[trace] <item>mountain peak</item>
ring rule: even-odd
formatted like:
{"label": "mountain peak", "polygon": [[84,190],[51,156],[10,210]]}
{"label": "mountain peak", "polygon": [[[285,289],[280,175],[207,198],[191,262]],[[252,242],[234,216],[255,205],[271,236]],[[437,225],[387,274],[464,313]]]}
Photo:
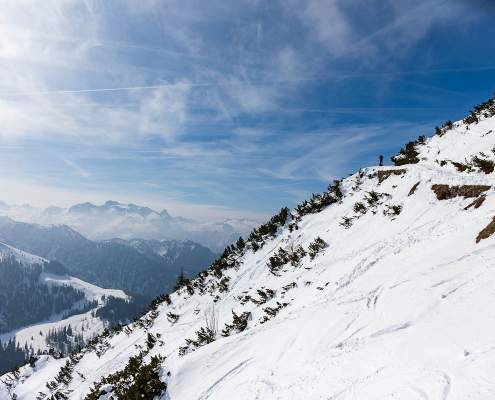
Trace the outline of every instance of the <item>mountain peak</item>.
{"label": "mountain peak", "polygon": [[162,209],[164,210],[160,211],[159,215],[163,218],[171,218],[171,216],[167,210],[166,209]]}
{"label": "mountain peak", "polygon": [[109,207],[122,206],[125,205],[117,201],[111,200],[107,200],[103,205],[102,207]]}
{"label": "mountain peak", "polygon": [[88,212],[97,208],[97,206],[92,203],[88,202],[83,202],[85,203],[79,203],[72,206],[68,209],[69,214],[70,213],[81,213]]}

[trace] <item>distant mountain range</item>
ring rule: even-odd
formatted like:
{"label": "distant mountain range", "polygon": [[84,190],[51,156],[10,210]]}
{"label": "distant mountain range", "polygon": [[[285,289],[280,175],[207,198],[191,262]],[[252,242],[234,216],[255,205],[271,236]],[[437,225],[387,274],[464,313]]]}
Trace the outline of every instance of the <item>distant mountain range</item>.
{"label": "distant mountain range", "polygon": [[216,222],[200,222],[185,218],[172,216],[165,210],[158,212],[150,208],[132,204],[125,204],[110,200],[101,205],[97,205],[87,202],[74,205],[68,208],[52,207],[44,208],[36,208],[28,204],[18,205],[11,205],[0,201],[0,215],[8,216],[18,221],[42,224],[64,224],[74,229],[90,239],[95,240],[103,240],[115,238],[130,239],[142,238],[147,239],[170,240],[192,240],[219,252],[227,245],[236,240],[239,236],[247,234],[259,222],[247,219],[238,220],[233,219]]}
{"label": "distant mountain range", "polygon": [[182,268],[190,277],[202,270],[216,258],[216,254],[200,244],[189,241],[128,240],[118,239],[99,241],[92,241],[66,225],[42,225],[15,221],[8,217],[0,217],[0,241],[32,254],[62,263],[71,275],[102,287],[121,289],[127,293],[144,295],[150,298],[171,289]]}

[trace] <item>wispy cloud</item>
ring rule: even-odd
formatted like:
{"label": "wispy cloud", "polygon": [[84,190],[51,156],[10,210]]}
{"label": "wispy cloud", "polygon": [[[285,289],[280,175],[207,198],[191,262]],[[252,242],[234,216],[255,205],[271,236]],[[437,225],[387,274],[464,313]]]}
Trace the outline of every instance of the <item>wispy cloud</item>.
{"label": "wispy cloud", "polygon": [[89,178],[91,175],[88,171],[82,168],[74,162],[70,160],[66,159],[63,159],[64,163],[70,168],[79,176],[85,178]]}
{"label": "wispy cloud", "polygon": [[[461,55],[450,61],[451,38],[460,26],[466,29],[481,13],[464,13],[471,2],[459,0],[451,2],[424,0],[414,4],[405,0],[363,1],[359,0],[257,1],[242,1],[232,4],[221,1],[106,1],[46,0],[40,8],[29,2],[12,0],[3,3],[0,23],[0,159],[4,180],[9,178],[19,197],[30,197],[42,185],[47,199],[52,187],[55,204],[62,190],[66,199],[73,199],[71,191],[87,199],[103,199],[117,193],[124,198],[175,207],[187,214],[187,207],[203,212],[221,209],[223,214],[276,209],[284,202],[325,186],[325,182],[398,147],[401,142],[452,109],[455,98],[456,111],[468,101],[465,87],[448,86],[438,76],[494,74],[495,62],[486,51],[483,64],[461,63]],[[430,48],[430,36],[437,33],[439,42],[446,44],[439,28],[455,26],[446,51]],[[439,52],[448,63],[435,62]],[[455,113],[441,118],[456,118]]]}

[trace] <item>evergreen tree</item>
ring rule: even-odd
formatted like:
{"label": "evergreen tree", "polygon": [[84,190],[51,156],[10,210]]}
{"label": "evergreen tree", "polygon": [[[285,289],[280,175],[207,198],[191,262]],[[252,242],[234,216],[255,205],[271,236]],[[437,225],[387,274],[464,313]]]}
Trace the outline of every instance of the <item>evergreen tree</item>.
{"label": "evergreen tree", "polygon": [[180,289],[185,286],[189,285],[190,281],[184,272],[183,268],[181,268],[181,270],[176,282],[174,286],[174,291],[176,291]]}
{"label": "evergreen tree", "polygon": [[8,342],[4,343],[0,342],[0,375],[5,373],[11,370],[24,364],[33,354],[32,349],[29,349],[26,344],[24,348],[17,344],[14,338],[10,338]]}

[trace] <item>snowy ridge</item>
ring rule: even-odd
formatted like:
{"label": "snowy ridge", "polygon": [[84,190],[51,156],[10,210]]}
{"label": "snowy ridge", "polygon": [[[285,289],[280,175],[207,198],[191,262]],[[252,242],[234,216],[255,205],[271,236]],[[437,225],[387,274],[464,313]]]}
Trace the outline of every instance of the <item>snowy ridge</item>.
{"label": "snowy ridge", "polygon": [[4,259],[9,257],[13,257],[16,261],[22,264],[27,266],[35,264],[42,266],[49,261],[43,258],[23,251],[8,245],[4,243],[0,242],[0,261]]}
{"label": "snowy ridge", "polygon": [[[0,390],[0,398],[9,398],[9,391],[22,399],[34,399],[42,391],[46,397],[60,393],[70,399],[84,399],[101,379],[123,369],[131,357],[143,352],[145,363],[152,362],[154,356],[163,356],[155,373],[168,386],[160,397],[168,400],[277,399],[393,399],[486,400],[495,398],[493,371],[495,364],[495,315],[492,310],[495,296],[495,236],[475,242],[478,234],[495,216],[495,173],[486,173],[475,168],[461,172],[447,160],[469,164],[475,156],[493,163],[495,140],[495,118],[489,116],[476,124],[459,122],[447,131],[417,146],[417,162],[394,167],[372,167],[361,170],[333,187],[331,201],[325,206],[282,222],[274,235],[268,234],[226,251],[222,264],[216,264],[194,281],[166,298],[139,321],[119,332],[102,337],[95,349],[88,349],[69,360],[40,359],[34,367],[26,366]],[[442,201],[432,189],[434,184],[456,186],[470,185],[475,197],[454,196]],[[203,339],[197,333],[207,327],[213,316],[218,320],[218,332]],[[107,399],[116,388],[111,385],[99,385],[92,398]],[[60,379],[63,364],[70,367],[70,379]],[[326,245],[314,247],[319,237]],[[288,253],[292,262],[281,261]]]}
{"label": "snowy ridge", "polygon": [[63,276],[45,273],[41,275],[41,279],[48,284],[66,286],[70,286],[84,293],[87,300],[90,301],[96,300],[100,301],[104,297],[112,297],[124,299],[128,298],[124,291],[117,289],[105,289],[71,276]]}

